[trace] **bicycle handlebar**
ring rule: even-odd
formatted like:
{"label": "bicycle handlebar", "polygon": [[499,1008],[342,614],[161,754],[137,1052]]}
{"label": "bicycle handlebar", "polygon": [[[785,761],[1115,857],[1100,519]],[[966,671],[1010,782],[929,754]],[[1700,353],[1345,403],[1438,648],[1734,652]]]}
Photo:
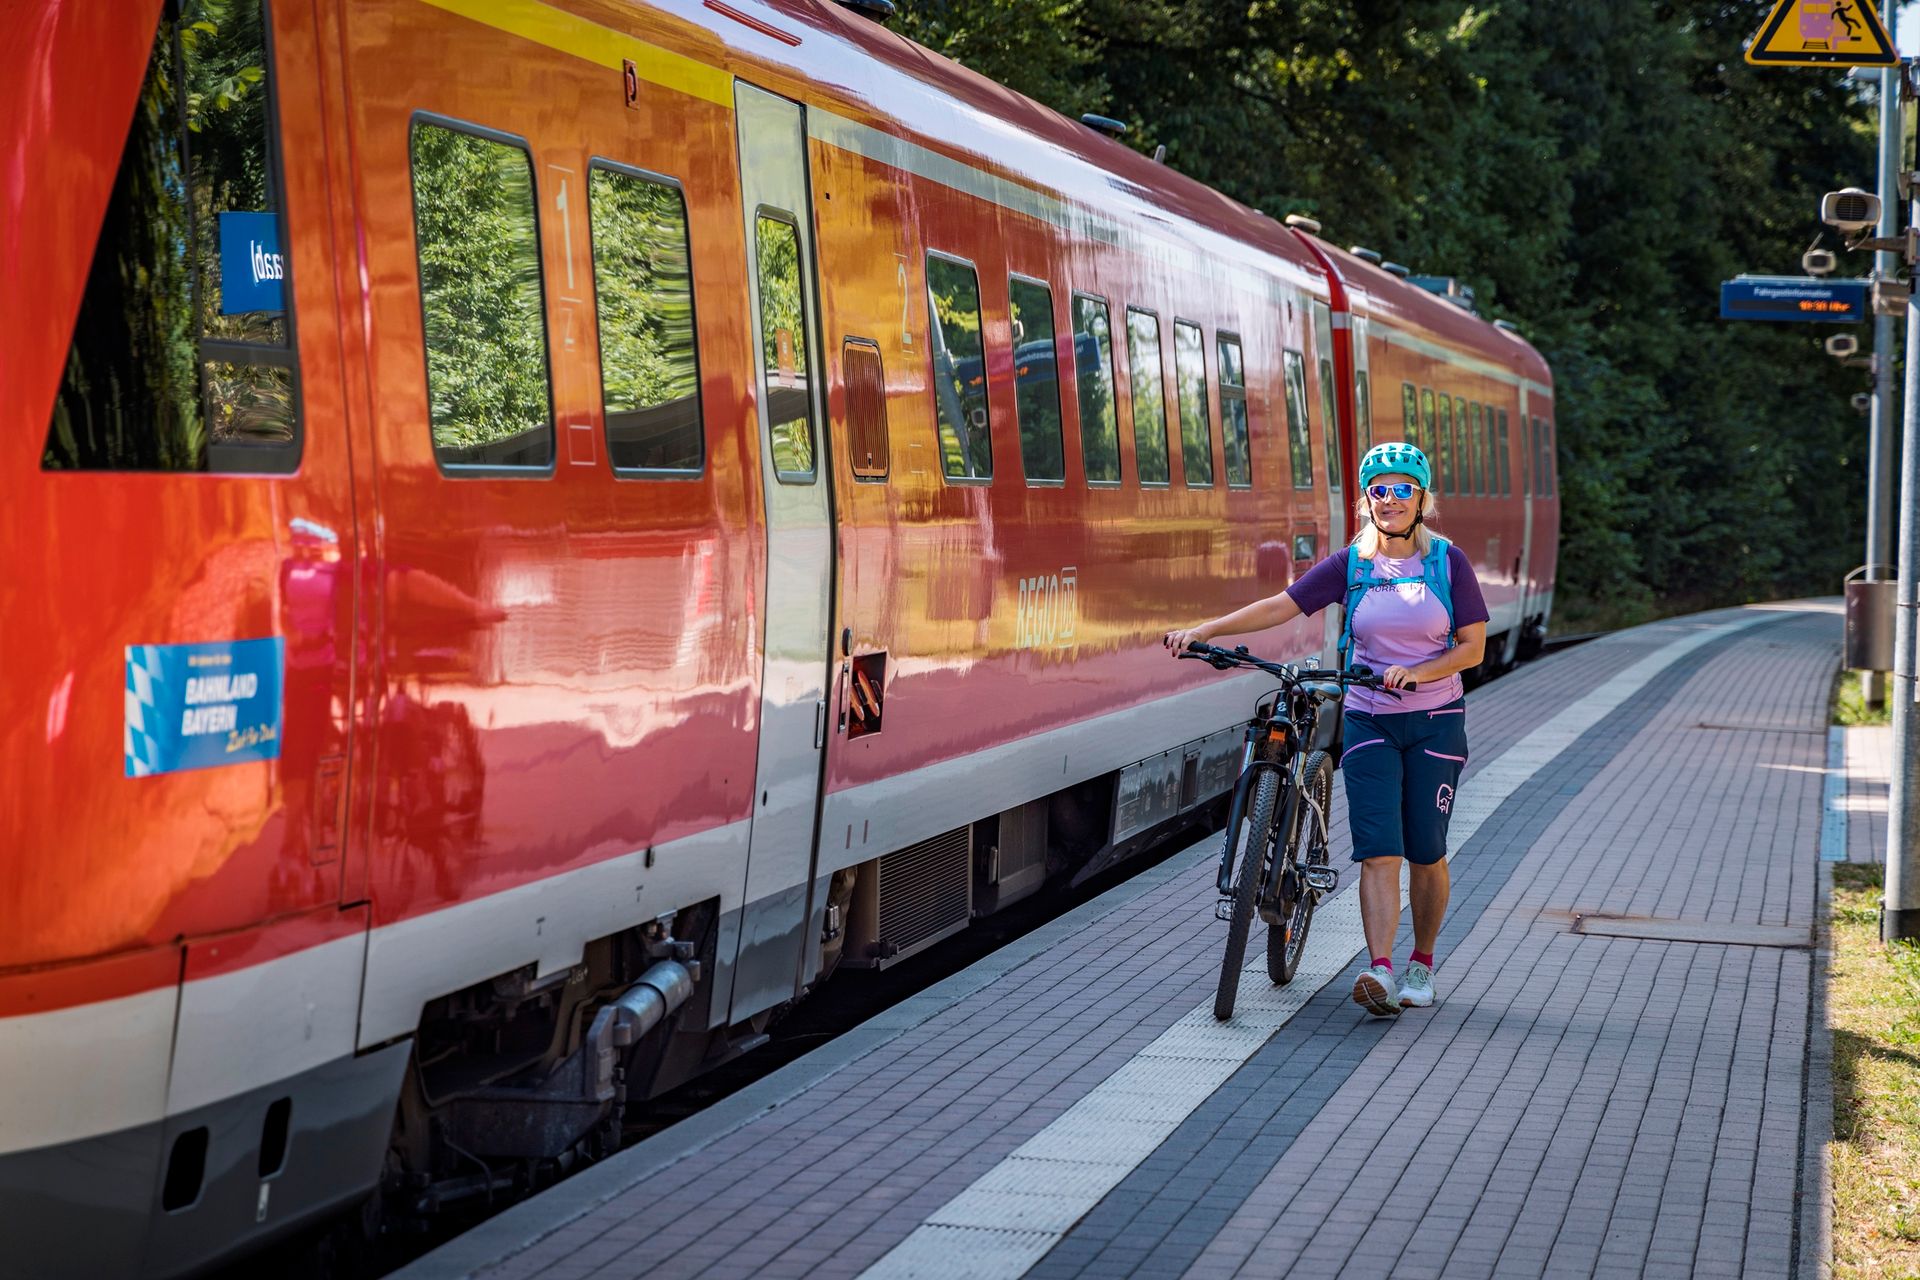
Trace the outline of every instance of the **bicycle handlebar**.
{"label": "bicycle handlebar", "polygon": [[1398,688],[1390,687],[1365,664],[1355,664],[1344,671],[1297,668],[1289,664],[1271,662],[1254,656],[1242,646],[1229,650],[1192,640],[1176,657],[1205,661],[1216,669],[1250,668],[1263,671],[1290,684],[1321,680],[1383,692],[1399,700],[1403,693],[1417,691],[1418,683],[1410,680]]}

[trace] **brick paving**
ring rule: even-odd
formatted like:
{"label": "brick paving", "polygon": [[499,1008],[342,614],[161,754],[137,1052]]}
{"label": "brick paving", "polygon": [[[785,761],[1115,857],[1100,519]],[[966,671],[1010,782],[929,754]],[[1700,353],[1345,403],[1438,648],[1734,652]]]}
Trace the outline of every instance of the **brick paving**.
{"label": "brick paving", "polygon": [[[1345,999],[1349,970],[1314,998],[1040,1260],[1031,1275],[1791,1275],[1813,1216],[1802,1213],[1802,1117],[1815,954],[1808,950],[1574,935],[1569,925],[1583,911],[1727,924],[1811,925],[1815,911],[1827,693],[1841,642],[1837,608],[1826,603],[1769,609],[1762,622],[1683,656],[1521,786],[1455,856],[1455,896],[1440,948],[1441,1005],[1388,1022],[1362,1018]],[[697,1146],[581,1214],[579,1184],[564,1184],[521,1208],[490,1263],[476,1269],[423,1259],[407,1276],[578,1277],[856,1276],[1210,995],[1219,960],[1210,857],[1188,857],[1181,870],[903,1030]],[[1472,775],[1586,689],[1727,612],[1624,632],[1539,661],[1471,696]],[[1389,1191],[1412,1207],[1421,1225],[1382,1212]],[[646,1143],[602,1168],[650,1160]]]}

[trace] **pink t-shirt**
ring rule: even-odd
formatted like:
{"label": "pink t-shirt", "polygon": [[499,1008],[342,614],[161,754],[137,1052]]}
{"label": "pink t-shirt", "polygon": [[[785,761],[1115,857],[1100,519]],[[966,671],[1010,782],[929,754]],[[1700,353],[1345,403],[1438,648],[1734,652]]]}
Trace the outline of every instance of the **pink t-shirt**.
{"label": "pink t-shirt", "polygon": [[[1429,593],[1423,581],[1373,588],[1363,595],[1353,616],[1354,659],[1380,673],[1394,665],[1411,668],[1446,651],[1449,624],[1446,607]],[[1422,682],[1418,690],[1395,700],[1391,695],[1358,688],[1348,691],[1347,710],[1379,714],[1432,710],[1456,700],[1464,694],[1461,676],[1456,674],[1432,683]],[[1317,564],[1287,589],[1287,593],[1308,616],[1345,599],[1347,550],[1343,548]],[[1490,619],[1470,561],[1456,544],[1448,550],[1454,629]],[[1420,578],[1423,570],[1418,556],[1395,559],[1378,554],[1371,563],[1373,579]]]}

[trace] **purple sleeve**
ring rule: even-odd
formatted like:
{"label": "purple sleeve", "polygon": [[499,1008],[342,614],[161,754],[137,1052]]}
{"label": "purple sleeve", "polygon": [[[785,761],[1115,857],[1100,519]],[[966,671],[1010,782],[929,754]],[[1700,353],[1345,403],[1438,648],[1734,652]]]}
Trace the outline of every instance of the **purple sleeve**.
{"label": "purple sleeve", "polygon": [[[1345,597],[1347,549],[1343,546],[1339,551],[1325,558],[1286,588],[1286,593],[1306,615],[1311,616],[1331,605],[1342,602]],[[1474,597],[1478,599],[1477,586]]]}
{"label": "purple sleeve", "polygon": [[1490,615],[1481,590],[1468,557],[1456,544],[1448,550],[1451,592],[1455,627],[1490,621]]}

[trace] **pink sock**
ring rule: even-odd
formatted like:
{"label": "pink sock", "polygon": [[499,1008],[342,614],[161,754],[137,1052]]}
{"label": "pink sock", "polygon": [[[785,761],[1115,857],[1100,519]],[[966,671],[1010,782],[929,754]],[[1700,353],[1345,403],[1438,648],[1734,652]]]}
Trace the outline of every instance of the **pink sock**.
{"label": "pink sock", "polygon": [[1377,968],[1384,968],[1391,972],[1392,968],[1392,964],[1390,956],[1386,957],[1375,957],[1372,962],[1373,966]]}
{"label": "pink sock", "polygon": [[1410,959],[1412,963],[1422,964],[1431,969],[1435,966],[1432,953],[1423,953],[1416,950],[1411,953]]}

